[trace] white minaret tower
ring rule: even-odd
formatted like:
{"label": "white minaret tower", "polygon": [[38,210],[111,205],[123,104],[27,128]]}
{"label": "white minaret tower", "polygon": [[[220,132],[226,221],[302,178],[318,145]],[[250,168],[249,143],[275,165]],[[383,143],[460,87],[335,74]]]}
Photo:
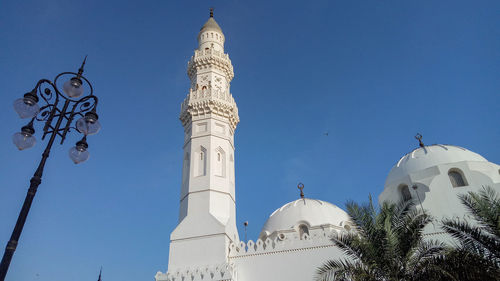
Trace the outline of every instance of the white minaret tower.
{"label": "white minaret tower", "polygon": [[185,131],[182,185],[181,189],[179,223],[171,235],[168,271],[199,266],[208,266],[227,263],[229,246],[232,241],[239,241],[236,224],[235,205],[234,152],[234,132],[239,121],[237,106],[230,92],[230,83],[234,76],[233,67],[228,55],[224,53],[225,36],[213,17],[213,10],[211,9],[209,18],[198,34],[198,47],[188,63],[187,73],[191,81],[189,93],[181,106],[180,119]]}

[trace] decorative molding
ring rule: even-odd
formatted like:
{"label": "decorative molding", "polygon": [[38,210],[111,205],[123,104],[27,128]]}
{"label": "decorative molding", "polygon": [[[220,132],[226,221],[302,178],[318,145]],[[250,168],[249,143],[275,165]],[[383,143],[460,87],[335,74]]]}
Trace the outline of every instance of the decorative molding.
{"label": "decorative molding", "polygon": [[174,242],[185,240],[195,240],[197,239],[210,237],[221,236],[221,235],[226,237],[229,241],[232,241],[231,237],[226,233],[224,232],[220,232],[222,233],[216,233],[203,235],[193,236],[182,238],[175,239],[171,238],[171,243]]}
{"label": "decorative molding", "polygon": [[193,81],[193,79],[200,70],[211,67],[215,67],[222,71],[227,77],[229,83],[234,77],[234,73],[232,64],[228,54],[226,54],[222,51],[217,51],[213,49],[209,49],[205,50],[195,50],[195,53],[188,62],[187,73],[190,79]]}
{"label": "decorative molding", "polygon": [[234,265],[229,263],[225,263],[223,264],[207,266],[197,266],[189,268],[170,270],[165,273],[158,272],[155,276],[155,281],[236,281],[236,271]]}
{"label": "decorative molding", "polygon": [[328,247],[336,247],[330,239],[339,232],[333,229],[327,229],[325,230],[318,230],[311,233],[310,235],[304,234],[301,239],[295,236],[289,237],[283,240],[276,238],[272,241],[269,237],[264,241],[258,238],[257,242],[250,240],[246,243],[242,241],[230,244],[229,255],[229,259],[259,255],[266,255],[279,253]]}
{"label": "decorative molding", "polygon": [[226,91],[215,90],[211,87],[206,89],[190,90],[190,92],[181,105],[181,113],[179,118],[184,126],[188,125],[194,116],[201,116],[209,114],[214,114],[228,119],[228,122],[234,132],[234,130],[239,122],[238,109],[234,100],[234,99],[230,93]]}
{"label": "decorative molding", "polygon": [[180,202],[181,202],[190,194],[198,193],[203,192],[214,192],[227,195],[231,198],[234,203],[235,203],[235,199],[233,197],[230,193],[217,190],[208,188],[208,189],[199,190],[191,192],[189,192],[181,198]]}

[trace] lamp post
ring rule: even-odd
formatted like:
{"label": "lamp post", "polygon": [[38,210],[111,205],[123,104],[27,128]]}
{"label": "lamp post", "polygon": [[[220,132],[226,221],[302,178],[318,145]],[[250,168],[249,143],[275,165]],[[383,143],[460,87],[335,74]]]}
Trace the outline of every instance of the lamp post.
{"label": "lamp post", "polygon": [[[76,165],[89,158],[88,145],[86,140],[88,135],[96,134],[101,128],[96,111],[98,99],[93,94],[93,89],[91,84],[83,75],[86,57],[77,73],[71,72],[64,72],[57,75],[53,81],[46,79],[39,80],[33,90],[14,102],[14,108],[21,118],[31,119],[27,125],[23,126],[20,132],[13,134],[13,142],[20,151],[34,146],[36,141],[34,135],[35,131],[33,125],[35,120],[44,122],[42,140],[49,136],[48,142],[36,171],[30,181],[30,185],[25,200],[10,238],[7,244],[0,266],[0,281],[4,281],[13,255],[15,251],[23,228],[37,189],[40,184],[45,164],[56,137],[60,137],[62,145],[68,132],[75,130],[84,135],[69,152],[69,156]],[[62,86],[64,95],[59,89],[57,84],[61,77],[71,77]],[[45,102],[43,106],[38,105],[40,98]],[[72,122],[75,118],[79,118],[76,122]]]}

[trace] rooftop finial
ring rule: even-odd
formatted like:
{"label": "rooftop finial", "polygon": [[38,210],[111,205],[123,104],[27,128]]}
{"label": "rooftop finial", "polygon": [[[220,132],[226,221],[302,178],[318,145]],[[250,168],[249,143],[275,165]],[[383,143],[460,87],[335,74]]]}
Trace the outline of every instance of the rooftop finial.
{"label": "rooftop finial", "polygon": [[425,146],[423,142],[422,143],[422,138],[423,138],[421,134],[420,133],[416,133],[418,134],[414,137],[419,141],[419,146],[423,148]]}
{"label": "rooftop finial", "polygon": [[213,15],[214,9],[212,6],[210,9],[210,17],[213,18]]}
{"label": "rooftop finial", "polygon": [[245,242],[247,242],[247,226],[249,225],[248,221],[246,221],[242,224],[244,225],[245,237]]}
{"label": "rooftop finial", "polygon": [[86,55],[83,61],[81,66],[78,71],[78,75],[81,76],[83,74],[84,70],[84,66],[86,62],[87,56],[88,55]]}
{"label": "rooftop finial", "polygon": [[304,186],[304,184],[303,183],[299,183],[297,187],[298,187],[299,190],[300,188],[300,197],[303,198],[305,197],[303,192]]}

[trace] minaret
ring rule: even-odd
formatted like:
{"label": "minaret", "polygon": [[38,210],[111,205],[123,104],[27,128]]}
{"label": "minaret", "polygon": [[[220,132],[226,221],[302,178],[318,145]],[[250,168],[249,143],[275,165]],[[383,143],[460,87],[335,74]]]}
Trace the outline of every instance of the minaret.
{"label": "minaret", "polygon": [[171,235],[168,271],[188,267],[227,263],[229,243],[239,240],[236,224],[235,205],[234,152],[234,132],[239,121],[237,106],[230,92],[230,83],[234,76],[233,67],[228,55],[224,53],[225,36],[213,16],[213,10],[211,9],[209,18],[198,33],[198,47],[187,64],[187,73],[191,81],[189,93],[182,104],[180,118],[185,132],[182,184],[181,188],[179,221],[178,225]]}

